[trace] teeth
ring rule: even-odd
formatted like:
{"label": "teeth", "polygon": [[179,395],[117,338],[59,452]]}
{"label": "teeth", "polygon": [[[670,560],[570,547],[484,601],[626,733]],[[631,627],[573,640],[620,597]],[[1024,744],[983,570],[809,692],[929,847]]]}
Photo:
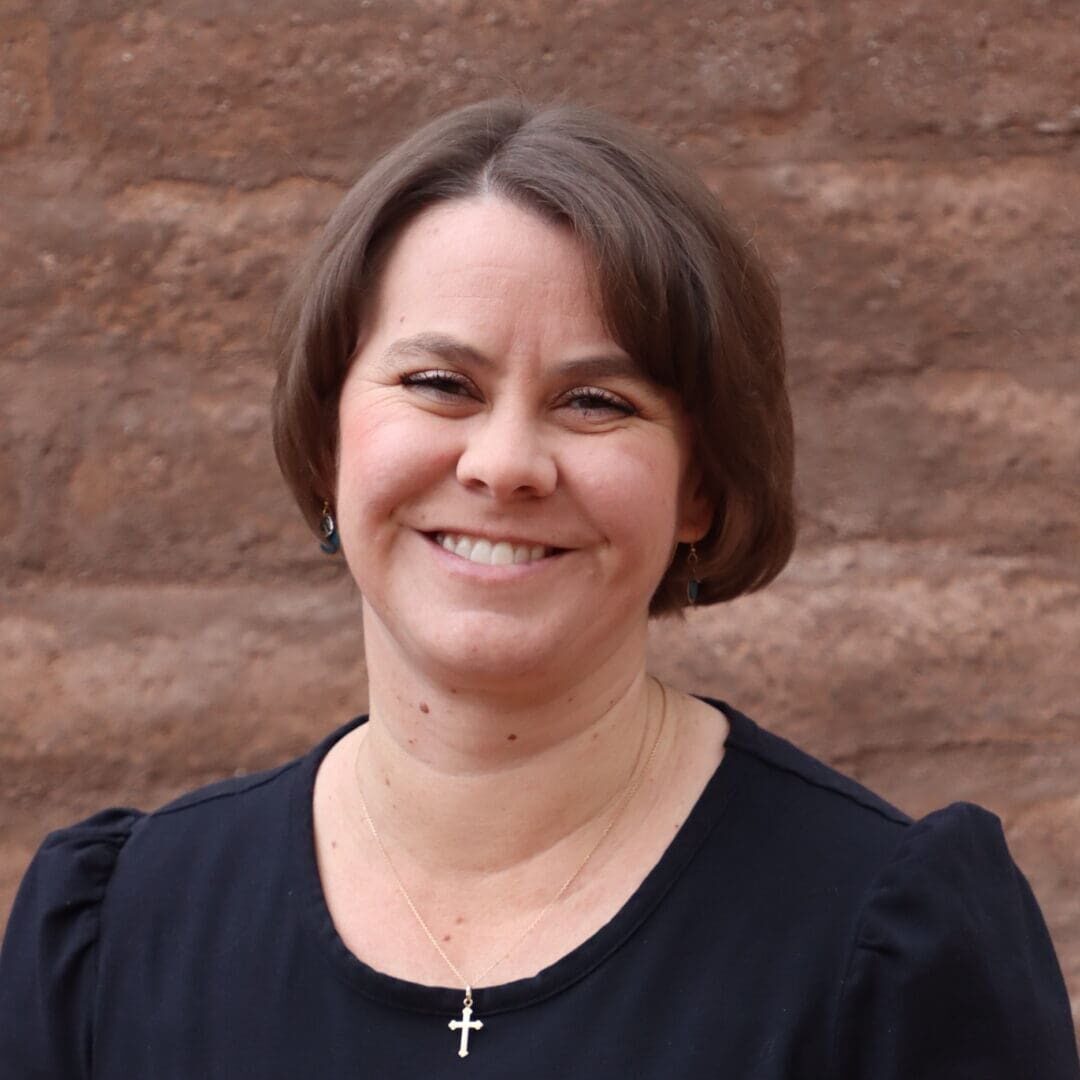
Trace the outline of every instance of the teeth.
{"label": "teeth", "polygon": [[435,539],[444,549],[470,561],[487,565],[500,565],[521,564],[542,559],[548,554],[549,549],[542,545],[515,545],[505,541],[499,541],[493,544],[488,540],[459,534],[437,533]]}

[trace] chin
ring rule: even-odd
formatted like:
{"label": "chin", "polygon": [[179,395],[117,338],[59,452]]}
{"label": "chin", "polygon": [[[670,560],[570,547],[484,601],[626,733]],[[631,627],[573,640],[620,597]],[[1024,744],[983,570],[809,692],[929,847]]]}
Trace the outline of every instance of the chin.
{"label": "chin", "polygon": [[648,618],[646,609],[624,605],[624,610],[598,604],[595,597],[583,597],[574,602],[547,604],[540,597],[526,608],[517,602],[500,610],[493,605],[464,608],[429,596],[426,602],[413,598],[408,604],[398,598],[365,596],[365,635],[370,663],[378,663],[378,653],[388,648],[409,669],[451,686],[505,686],[542,685],[584,679],[611,655],[627,647],[644,649]]}
{"label": "chin", "polygon": [[574,675],[584,658],[588,658],[592,668],[598,644],[589,626],[538,624],[535,618],[525,619],[497,615],[491,612],[459,612],[455,616],[442,620],[433,634],[431,626],[417,628],[408,638],[407,651],[411,653],[411,665],[450,685],[498,688],[525,685],[539,678],[549,682]]}
{"label": "chin", "polygon": [[416,642],[428,663],[444,671],[449,681],[515,682],[527,677],[551,672],[567,663],[567,649],[563,646],[565,635],[557,633],[549,635],[539,632],[535,625],[522,626],[518,619],[466,616],[454,620],[445,628],[445,632],[421,642]]}
{"label": "chin", "polygon": [[509,694],[518,693],[531,687],[542,677],[544,684],[553,684],[555,680],[551,668],[543,664],[538,664],[535,657],[515,656],[502,658],[488,654],[466,658],[450,656],[429,658],[430,674],[438,681],[460,690],[484,691],[496,694],[504,691]]}

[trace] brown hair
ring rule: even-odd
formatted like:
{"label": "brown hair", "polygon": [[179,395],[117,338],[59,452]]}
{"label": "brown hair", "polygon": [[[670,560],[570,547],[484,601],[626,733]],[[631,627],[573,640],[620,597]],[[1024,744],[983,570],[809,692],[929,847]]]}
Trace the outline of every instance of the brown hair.
{"label": "brown hair", "polygon": [[[701,181],[636,132],[591,109],[561,104],[537,107],[518,100],[494,100],[457,109],[434,120],[379,159],[344,197],[304,270],[280,307],[277,324],[278,375],[273,400],[274,446],[280,466],[309,524],[316,529],[324,502],[335,502],[339,394],[354,355],[386,251],[419,211],[437,202],[492,192],[572,230],[595,259],[599,295],[610,333],[654,381],[677,392],[690,418],[697,466],[716,513],[707,534],[697,545],[700,604],[719,603],[768,584],[784,567],[794,546],[793,439],[777,291],[768,270]],[[651,602],[653,615],[686,605],[688,548],[676,556]]]}

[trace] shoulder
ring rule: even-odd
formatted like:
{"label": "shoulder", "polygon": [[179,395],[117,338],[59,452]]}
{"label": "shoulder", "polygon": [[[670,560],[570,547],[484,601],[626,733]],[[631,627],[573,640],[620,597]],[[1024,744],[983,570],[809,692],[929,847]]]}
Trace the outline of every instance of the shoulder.
{"label": "shoulder", "polygon": [[711,702],[726,715],[730,728],[724,751],[740,788],[738,802],[745,817],[743,826],[750,835],[767,833],[767,854],[777,861],[790,860],[793,866],[803,866],[810,877],[832,878],[830,887],[847,887],[858,892],[886,863],[914,823],[911,817],[862,785],[779,736],[763,728],[724,702]]}
{"label": "shoulder", "polygon": [[153,831],[188,825],[195,825],[217,817],[225,820],[249,813],[256,813],[267,803],[275,799],[291,775],[303,767],[306,758],[298,758],[264,771],[216,781],[187,792],[146,815],[140,825],[141,829]]}
{"label": "shoulder", "polygon": [[[188,836],[205,845],[213,835],[227,832],[231,826],[264,813],[275,783],[297,767],[297,761],[266,772],[217,782],[189,792],[151,813],[125,807],[107,808],[80,822],[47,834],[21,881],[5,937],[3,957],[9,960],[32,927],[48,932],[59,946],[74,948],[73,942],[83,942],[98,929],[98,910],[113,888],[114,881],[147,848]],[[61,941],[66,933],[72,942]]]}
{"label": "shoulder", "polygon": [[[140,811],[128,808],[110,808],[97,813],[83,821],[48,834],[31,863],[19,889],[11,922],[30,911],[59,908],[67,917],[66,921],[72,924],[82,923],[90,906],[100,901],[110,881],[117,859],[133,830],[144,816]],[[5,957],[17,943],[9,925],[4,947]]]}
{"label": "shoulder", "polygon": [[884,1079],[978,1075],[986,1080],[1037,1076],[1042,1080],[1078,1080],[1080,1076],[1067,994],[1048,931],[1032,891],[1009,851],[1000,820],[993,813],[970,803],[955,803],[915,820],[848,777],[759,726],[727,705],[716,703],[730,719],[729,749],[741,758],[748,835],[764,850],[760,872],[798,897],[785,902],[785,922],[802,916],[803,939],[790,947],[806,949],[806,933],[817,934],[838,962],[832,1012],[834,1076]]}
{"label": "shoulder", "polygon": [[873,883],[860,912],[843,981],[835,1028],[834,1059],[844,1064],[840,1074],[888,1078],[914,1075],[953,1076],[972,1068],[988,1080],[1036,1076],[1043,1080],[1076,1080],[1080,1075],[1067,993],[1048,930],[1030,886],[1011,856],[998,817],[977,806],[958,802],[913,823]]}
{"label": "shoulder", "polygon": [[[1011,890],[1026,884],[1010,854],[999,817],[977,805],[959,801],[916,820],[861,784],[758,725],[725,703],[717,703],[732,724],[727,749],[743,754],[751,763],[745,767],[756,812],[767,814],[770,827],[780,836],[792,834],[819,856],[823,847],[842,847],[855,852],[872,887],[875,910],[881,911],[895,889],[920,891],[928,895],[957,896],[974,889]],[[817,844],[811,838],[814,833],[821,837]]]}
{"label": "shoulder", "polygon": [[53,917],[47,920],[52,929],[59,923],[88,932],[92,928],[94,909],[106,892],[120,853],[144,815],[139,811],[128,808],[110,808],[97,813],[83,821],[48,834],[33,859],[21,883],[5,938],[3,956],[7,959],[23,940],[15,931],[17,924],[27,920],[35,913]]}
{"label": "shoulder", "polygon": [[285,848],[282,830],[294,828],[296,818],[310,798],[317,769],[332,746],[364,719],[358,717],[331,733],[307,753],[268,770],[220,780],[192,790],[140,818],[115,870],[123,894],[129,879],[135,882],[173,872],[187,874],[193,869],[236,858],[261,846],[276,845],[279,855]]}
{"label": "shoulder", "polygon": [[293,827],[292,800],[304,784],[292,782],[314,772],[326,749],[348,728],[342,728],[305,756],[268,771],[216,782],[190,792],[150,813],[115,807],[47,835],[20,883],[0,952],[0,1060],[19,1063],[15,1075],[88,1076],[98,984],[111,956],[124,952],[123,943],[141,932],[144,941],[167,941],[184,932],[186,920],[195,923],[228,904],[243,911],[253,881],[264,868],[284,874]]}
{"label": "shoulder", "polygon": [[143,815],[134,810],[120,808],[103,811],[74,826],[51,833],[42,844],[23,879],[10,916],[0,956],[0,1058],[14,1068],[14,1075],[84,1076],[88,1074],[94,989],[94,969],[102,903],[120,853]]}
{"label": "shoulder", "polygon": [[807,753],[787,740],[761,727],[744,714],[724,702],[710,701],[712,705],[724,713],[731,725],[727,745],[754,758],[775,774],[787,774],[806,793],[806,787],[815,788],[835,799],[834,805],[863,809],[871,817],[903,825],[911,824],[910,817],[856,781]]}
{"label": "shoulder", "polygon": [[283,868],[291,852],[301,806],[321,756],[314,752],[266,771],[217,781],[186,793],[150,813],[141,815],[116,863],[109,892],[106,926],[205,918],[206,904],[225,903],[251,881],[259,869]]}

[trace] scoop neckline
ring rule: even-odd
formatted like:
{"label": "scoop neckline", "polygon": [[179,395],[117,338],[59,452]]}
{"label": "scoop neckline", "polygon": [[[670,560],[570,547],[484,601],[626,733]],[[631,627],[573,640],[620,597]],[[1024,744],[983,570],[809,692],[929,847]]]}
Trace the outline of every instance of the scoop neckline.
{"label": "scoop neckline", "polygon": [[[664,898],[714,830],[738,789],[739,756],[729,752],[752,741],[753,722],[723,701],[701,697],[725,716],[729,725],[722,759],[678,831],[642,882],[609,921],[559,959],[531,976],[472,990],[476,1012],[491,1015],[517,1010],[554,996],[589,975],[633,936]],[[460,1010],[463,988],[415,983],[375,969],[349,950],[333,923],[319,876],[315,847],[313,803],[315,780],[319,765],[336,742],[368,721],[362,714],[333,732],[302,759],[291,784],[290,845],[294,868],[293,880],[300,882],[299,898],[306,929],[314,938],[314,949],[324,957],[334,975],[364,997],[394,1008],[439,1016]]]}

